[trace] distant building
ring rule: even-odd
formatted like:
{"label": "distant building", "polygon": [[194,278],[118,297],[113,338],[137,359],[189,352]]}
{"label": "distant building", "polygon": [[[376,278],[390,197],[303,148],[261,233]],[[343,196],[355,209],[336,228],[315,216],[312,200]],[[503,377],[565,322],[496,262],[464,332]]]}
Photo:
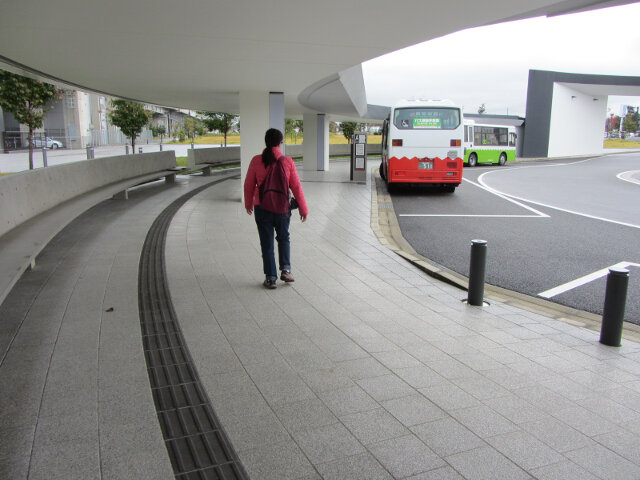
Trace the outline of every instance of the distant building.
{"label": "distant building", "polygon": [[[45,116],[43,128],[36,132],[37,145],[44,145],[46,137],[61,143],[64,148],[80,149],[90,146],[117,145],[129,143],[128,138],[123,135],[120,129],[108,123],[107,116],[111,97],[69,89]],[[28,146],[28,127],[18,124],[11,112],[3,112],[0,108],[0,139],[5,152],[13,150],[23,149]],[[182,123],[189,115],[188,111],[146,104],[145,108],[152,112],[152,122],[164,125],[167,132],[166,136],[170,137],[175,126]],[[153,139],[150,130],[145,128],[136,143],[150,143]]]}

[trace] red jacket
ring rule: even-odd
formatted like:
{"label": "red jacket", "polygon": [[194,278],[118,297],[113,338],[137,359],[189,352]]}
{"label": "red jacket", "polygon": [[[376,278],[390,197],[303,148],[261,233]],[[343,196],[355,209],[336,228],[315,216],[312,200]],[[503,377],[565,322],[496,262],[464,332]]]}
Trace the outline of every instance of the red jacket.
{"label": "red jacket", "polygon": [[[263,182],[267,172],[262,160],[262,155],[257,155],[252,158],[244,183],[244,196],[245,208],[253,211],[253,207],[260,204],[259,193],[259,185]],[[282,160],[288,180],[289,187],[298,203],[300,215],[306,217],[308,214],[308,209],[300,181],[295,164],[291,158],[285,156]],[[273,150],[276,159],[284,156],[278,147],[274,147]]]}

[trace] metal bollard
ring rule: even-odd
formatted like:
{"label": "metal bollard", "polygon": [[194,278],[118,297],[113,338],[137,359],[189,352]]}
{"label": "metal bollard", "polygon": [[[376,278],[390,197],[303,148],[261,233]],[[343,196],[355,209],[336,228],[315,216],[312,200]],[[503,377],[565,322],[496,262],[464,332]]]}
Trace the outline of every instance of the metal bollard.
{"label": "metal bollard", "polygon": [[159,146],[160,146],[160,150],[162,153],[163,149],[163,146],[161,142]]}
{"label": "metal bollard", "polygon": [[469,283],[467,302],[468,304],[476,306],[483,306],[485,269],[487,246],[487,241],[476,239],[472,240],[470,264]]}
{"label": "metal bollard", "polygon": [[605,345],[617,347],[621,346],[622,333],[625,310],[629,276],[629,271],[621,268],[610,268],[607,280],[603,314],[600,339],[600,343]]}
{"label": "metal bollard", "polygon": [[142,154],[143,152],[143,151],[142,147],[139,147],[139,153]]}
{"label": "metal bollard", "polygon": [[126,155],[129,155],[129,145],[125,145],[125,149]]}
{"label": "metal bollard", "polygon": [[43,167],[47,167],[48,165],[47,155],[46,148],[42,148],[43,166]]}
{"label": "metal bollard", "polygon": [[94,159],[94,151],[93,147],[89,146],[86,147],[87,156],[87,160]]}

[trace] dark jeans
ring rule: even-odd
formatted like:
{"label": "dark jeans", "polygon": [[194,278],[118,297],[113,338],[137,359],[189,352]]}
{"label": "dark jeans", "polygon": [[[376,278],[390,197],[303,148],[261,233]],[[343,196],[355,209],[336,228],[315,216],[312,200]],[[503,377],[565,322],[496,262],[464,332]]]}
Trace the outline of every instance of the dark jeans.
{"label": "dark jeans", "polygon": [[263,268],[266,278],[274,281],[277,277],[277,272],[274,254],[274,231],[278,245],[279,263],[280,270],[290,270],[290,242],[289,229],[291,214],[290,213],[281,214],[269,212],[255,205],[254,214],[259,234],[263,261]]}

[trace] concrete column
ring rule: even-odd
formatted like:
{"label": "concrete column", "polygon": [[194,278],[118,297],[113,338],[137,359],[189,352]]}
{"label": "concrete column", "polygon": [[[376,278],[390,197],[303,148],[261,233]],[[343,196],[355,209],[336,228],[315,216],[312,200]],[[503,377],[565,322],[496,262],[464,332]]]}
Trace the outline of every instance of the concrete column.
{"label": "concrete column", "polygon": [[303,165],[304,170],[323,171],[329,171],[329,122],[325,114],[304,114],[303,119],[304,124]]}
{"label": "concrete column", "polygon": [[244,182],[249,165],[253,156],[260,154],[264,148],[264,135],[266,131],[270,127],[269,110],[269,96],[267,92],[261,91],[241,91],[239,95],[239,104],[241,127],[241,193],[243,188]]}
{"label": "concrete column", "polygon": [[241,91],[239,97],[241,128],[241,192],[243,187],[247,171],[252,158],[256,155],[261,154],[265,146],[264,140],[265,132],[270,128],[277,128],[284,133],[284,94],[280,92],[248,91]]}
{"label": "concrete column", "polygon": [[274,128],[280,130],[284,136],[285,130],[285,115],[284,94],[281,92],[269,92],[269,114],[270,118],[269,122],[270,128]]}

